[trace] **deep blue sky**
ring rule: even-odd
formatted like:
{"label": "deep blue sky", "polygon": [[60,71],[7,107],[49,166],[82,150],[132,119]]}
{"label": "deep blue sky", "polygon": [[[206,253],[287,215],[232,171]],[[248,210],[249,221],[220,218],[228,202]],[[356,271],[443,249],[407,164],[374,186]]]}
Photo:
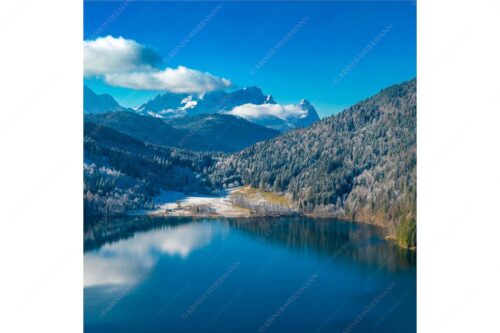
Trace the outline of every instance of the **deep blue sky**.
{"label": "deep blue sky", "polygon": [[[376,93],[384,87],[416,77],[416,5],[410,2],[261,2],[129,2],[114,20],[106,21],[124,2],[86,2],[84,6],[84,39],[110,35],[131,39],[154,48],[165,57],[218,5],[223,6],[212,19],[167,63],[163,63],[162,67],[175,67],[181,65],[230,79],[238,87],[257,85],[266,93],[271,93],[277,102],[283,104],[296,103],[303,98],[310,100],[316,108],[321,117],[338,112],[344,108]],[[98,79],[84,81],[98,93],[109,92],[122,104],[128,106],[138,105],[158,93],[131,90],[107,86]],[[303,17],[309,18],[284,45],[276,48],[276,52],[254,74],[250,71]],[[335,83],[335,78],[389,25],[391,29],[350,68],[344,77]]]}

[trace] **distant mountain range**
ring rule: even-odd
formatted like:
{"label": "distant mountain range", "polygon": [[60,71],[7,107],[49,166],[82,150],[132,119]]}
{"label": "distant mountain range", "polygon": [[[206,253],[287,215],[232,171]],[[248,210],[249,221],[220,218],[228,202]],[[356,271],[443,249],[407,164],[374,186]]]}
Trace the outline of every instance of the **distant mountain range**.
{"label": "distant mountain range", "polygon": [[136,108],[136,112],[152,115],[159,117],[175,117],[187,115],[197,115],[205,113],[218,113],[230,111],[237,106],[250,103],[259,105],[264,103],[275,104],[272,95],[264,95],[259,87],[246,87],[248,88],[239,89],[229,93],[222,91],[215,91],[207,93],[200,97],[190,94],[165,93],[160,95]]}
{"label": "distant mountain range", "polygon": [[258,142],[270,139],[281,133],[275,130],[258,125],[238,117],[222,114],[205,114],[165,120],[126,111],[97,114],[85,114],[85,122],[105,126],[145,142],[166,146],[181,148],[199,151],[209,151],[232,152],[238,151]]}
{"label": "distant mountain range", "polygon": [[[220,91],[209,92],[201,96],[191,94],[173,93],[164,93],[133,109],[137,114],[163,119],[171,119],[189,116],[198,116],[204,114],[227,114],[243,118],[253,123],[283,132],[300,127],[305,127],[318,120],[319,117],[314,107],[306,100],[302,100],[298,105],[285,105],[277,104],[271,95],[264,95],[259,87],[248,87],[230,92]],[[100,113],[112,111],[121,111],[125,110],[132,111],[121,106],[108,94],[97,95],[90,88],[84,87],[84,109],[86,113]]]}
{"label": "distant mountain range", "polygon": [[107,94],[97,94],[91,89],[84,85],[84,113],[100,113],[118,111],[122,111],[126,109],[117,103],[115,99],[111,95]]}

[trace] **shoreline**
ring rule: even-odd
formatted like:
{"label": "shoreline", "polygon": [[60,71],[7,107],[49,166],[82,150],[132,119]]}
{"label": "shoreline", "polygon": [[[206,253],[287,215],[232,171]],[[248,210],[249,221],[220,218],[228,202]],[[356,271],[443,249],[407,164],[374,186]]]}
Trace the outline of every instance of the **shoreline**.
{"label": "shoreline", "polygon": [[157,216],[198,217],[215,217],[238,218],[265,217],[269,217],[292,216],[299,215],[299,212],[293,209],[291,201],[286,196],[260,190],[246,186],[228,189],[221,191],[219,195],[206,195],[196,194],[188,195],[178,192],[164,192],[154,198],[156,209],[142,212],[151,216]]}
{"label": "shoreline", "polygon": [[240,218],[244,219],[255,218],[304,217],[323,219],[334,219],[345,222],[366,224],[382,228],[386,231],[385,239],[404,249],[416,251],[416,246],[406,246],[399,243],[396,237],[388,232],[389,227],[374,219],[361,219],[357,220],[325,213],[302,213],[293,208],[291,201],[286,196],[245,186],[222,190],[219,195],[187,194],[176,192],[166,191],[154,198],[155,209],[133,212],[127,215],[145,215],[153,217],[187,217],[195,219],[208,218]]}

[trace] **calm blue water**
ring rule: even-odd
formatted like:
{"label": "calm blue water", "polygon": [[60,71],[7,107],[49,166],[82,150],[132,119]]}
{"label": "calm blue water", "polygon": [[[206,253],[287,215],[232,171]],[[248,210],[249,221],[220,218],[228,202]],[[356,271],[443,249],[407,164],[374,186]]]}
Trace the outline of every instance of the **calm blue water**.
{"label": "calm blue water", "polygon": [[381,230],[372,226],[321,219],[300,218],[219,220],[155,219],[134,217],[119,220],[99,221],[85,228],[85,265],[84,314],[85,332],[296,332],[300,333],[315,332],[416,332],[416,260],[414,252],[401,249],[383,239]]}

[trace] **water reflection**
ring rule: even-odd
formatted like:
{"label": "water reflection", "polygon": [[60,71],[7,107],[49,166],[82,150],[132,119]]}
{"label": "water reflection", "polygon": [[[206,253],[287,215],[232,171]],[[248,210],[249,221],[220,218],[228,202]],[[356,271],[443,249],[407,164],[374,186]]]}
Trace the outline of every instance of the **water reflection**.
{"label": "water reflection", "polygon": [[160,255],[177,255],[185,258],[195,249],[207,245],[216,234],[227,233],[230,227],[263,242],[273,243],[300,251],[314,251],[319,255],[342,258],[350,261],[376,265],[390,271],[405,269],[416,264],[416,252],[402,249],[385,239],[383,230],[374,226],[324,219],[298,218],[272,218],[230,219],[194,221],[190,218],[125,217],[116,219],[98,221],[86,224],[85,237],[85,251],[100,250],[85,254],[85,286],[132,283],[144,270],[149,270]]}
{"label": "water reflection", "polygon": [[[89,251],[84,256],[85,271],[84,276],[84,283],[85,287],[104,285],[121,285],[134,283],[156,264],[159,257],[165,255],[186,258],[194,250],[209,244],[215,236],[222,235],[225,231],[220,225],[201,223],[193,223],[189,224],[181,224],[167,225],[148,232],[140,232],[126,239],[122,239],[113,243],[107,243],[102,239],[103,235],[108,235],[115,239],[120,236],[102,228],[99,236],[103,243],[99,250]],[[125,232],[127,237],[131,233]],[[110,225],[116,227],[115,223]]]}
{"label": "water reflection", "polygon": [[385,233],[382,228],[370,225],[327,219],[316,219],[297,217],[295,218],[274,218],[230,219],[226,221],[232,227],[237,228],[262,241],[277,243],[287,247],[305,250],[312,250],[327,256],[344,257],[351,261],[362,263],[369,263],[384,267],[391,271],[416,265],[416,253],[399,247],[389,241],[385,241]]}
{"label": "water reflection", "polygon": [[167,226],[173,227],[173,226],[185,224],[192,222],[192,219],[184,218],[163,218],[144,216],[126,216],[122,217],[117,217],[97,219],[89,218],[85,219],[84,226],[84,252],[95,249],[99,249],[102,245],[133,237],[135,233],[142,231],[147,231]]}

